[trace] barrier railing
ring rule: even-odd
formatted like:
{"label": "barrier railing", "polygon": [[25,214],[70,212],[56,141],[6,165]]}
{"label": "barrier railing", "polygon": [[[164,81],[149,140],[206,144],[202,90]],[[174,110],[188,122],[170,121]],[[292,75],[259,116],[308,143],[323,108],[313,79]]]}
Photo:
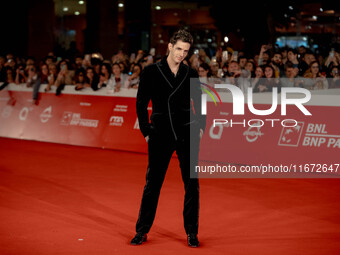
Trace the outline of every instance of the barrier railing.
{"label": "barrier railing", "polygon": [[[81,91],[75,91],[73,86],[66,86],[61,95],[57,97],[54,92],[43,92],[46,86],[42,85],[40,89],[41,94],[37,105],[32,103],[32,89],[21,85],[10,84],[0,92],[0,136],[7,137],[85,146],[123,150],[147,153],[146,143],[140,132],[135,108],[136,102],[136,89],[123,89],[119,92],[111,94],[104,89],[95,92],[90,89]],[[268,117],[255,117],[246,111],[244,116],[239,117],[232,116],[232,100],[229,93],[220,93],[225,102],[222,107],[215,107],[212,102],[208,102],[208,110],[206,131],[201,142],[200,159],[213,161],[255,165],[263,163],[265,157],[266,163],[339,163],[340,141],[339,117],[340,113],[340,89],[312,92],[313,100],[305,105],[313,116],[303,116],[295,106],[289,109],[289,119],[295,118],[298,123],[296,127],[283,127],[278,120],[273,128],[271,122],[264,119],[282,119],[279,110]],[[271,95],[267,93],[254,95],[254,102],[258,108],[267,108],[271,101]],[[213,119],[218,118],[229,120],[229,124],[213,126]],[[258,127],[254,127],[247,122],[251,119],[258,119],[251,122],[253,124],[260,119],[264,121],[265,125]],[[230,117],[235,122],[242,122],[245,118],[245,125],[238,124],[233,127],[230,126]]]}

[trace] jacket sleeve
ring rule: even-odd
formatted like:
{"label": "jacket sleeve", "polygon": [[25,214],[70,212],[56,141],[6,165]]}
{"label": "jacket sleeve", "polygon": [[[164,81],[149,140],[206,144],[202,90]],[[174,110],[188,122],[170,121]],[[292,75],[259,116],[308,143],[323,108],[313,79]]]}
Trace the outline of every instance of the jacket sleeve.
{"label": "jacket sleeve", "polygon": [[150,132],[150,129],[149,114],[147,109],[151,98],[151,88],[150,90],[151,82],[151,78],[150,71],[148,67],[146,67],[142,72],[140,76],[140,81],[137,94],[136,106],[136,110],[139,123],[140,129],[144,137],[148,136]]}

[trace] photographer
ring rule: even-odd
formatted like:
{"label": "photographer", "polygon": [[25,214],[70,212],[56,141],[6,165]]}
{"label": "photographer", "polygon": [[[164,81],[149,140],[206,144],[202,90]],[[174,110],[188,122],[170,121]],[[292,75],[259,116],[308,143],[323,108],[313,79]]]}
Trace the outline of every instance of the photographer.
{"label": "photographer", "polygon": [[23,64],[20,64],[16,70],[16,72],[15,83],[18,84],[26,83],[27,79],[26,73],[25,72],[25,68]]}

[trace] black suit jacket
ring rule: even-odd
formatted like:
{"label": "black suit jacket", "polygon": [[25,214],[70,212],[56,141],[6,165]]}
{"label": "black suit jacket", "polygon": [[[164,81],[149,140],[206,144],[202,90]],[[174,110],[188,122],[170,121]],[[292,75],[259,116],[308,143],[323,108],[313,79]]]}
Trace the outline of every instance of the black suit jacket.
{"label": "black suit jacket", "polygon": [[[185,135],[185,130],[194,126],[198,128],[193,130],[205,129],[205,116],[201,116],[201,90],[197,72],[181,62],[178,72],[176,76],[171,71],[165,57],[158,63],[146,66],[141,74],[137,97],[137,101],[136,106],[140,129],[144,137],[148,136],[153,131],[159,134],[172,136],[176,139]],[[152,105],[151,123],[150,124],[147,108],[151,99]],[[195,80],[190,82],[191,77]]]}

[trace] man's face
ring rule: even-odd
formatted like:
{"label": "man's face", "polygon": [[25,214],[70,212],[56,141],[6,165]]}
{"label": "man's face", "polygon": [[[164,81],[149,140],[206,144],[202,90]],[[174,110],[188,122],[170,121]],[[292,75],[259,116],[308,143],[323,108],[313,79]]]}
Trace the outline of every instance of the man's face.
{"label": "man's face", "polygon": [[83,61],[83,59],[79,57],[78,56],[75,60],[75,62],[77,66],[81,66]]}
{"label": "man's face", "polygon": [[298,54],[295,54],[291,51],[288,52],[288,57],[289,61],[292,61],[296,59],[297,55]]}
{"label": "man's face", "polygon": [[281,64],[282,62],[282,56],[279,54],[275,54],[272,59],[272,61],[276,64]]}
{"label": "man's face", "polygon": [[116,76],[120,76],[121,72],[120,66],[119,66],[115,64],[114,66],[113,64],[112,70],[114,75]]}
{"label": "man's face", "polygon": [[286,77],[288,78],[292,78],[295,76],[293,75],[294,71],[293,68],[289,67],[290,68],[286,68]]}
{"label": "man's face", "polygon": [[304,59],[307,64],[309,65],[311,62],[316,60],[314,55],[312,54],[305,54],[305,55]]}
{"label": "man's face", "polygon": [[240,67],[245,67],[247,60],[246,58],[240,58],[239,63]]}
{"label": "man's face", "polygon": [[238,63],[234,62],[230,64],[228,70],[229,72],[233,72],[233,73],[237,71],[239,71],[240,68]]}
{"label": "man's face", "polygon": [[178,64],[183,61],[188,54],[190,48],[190,44],[189,43],[178,40],[174,45],[170,43],[168,44],[169,54],[169,55],[174,62]]}

